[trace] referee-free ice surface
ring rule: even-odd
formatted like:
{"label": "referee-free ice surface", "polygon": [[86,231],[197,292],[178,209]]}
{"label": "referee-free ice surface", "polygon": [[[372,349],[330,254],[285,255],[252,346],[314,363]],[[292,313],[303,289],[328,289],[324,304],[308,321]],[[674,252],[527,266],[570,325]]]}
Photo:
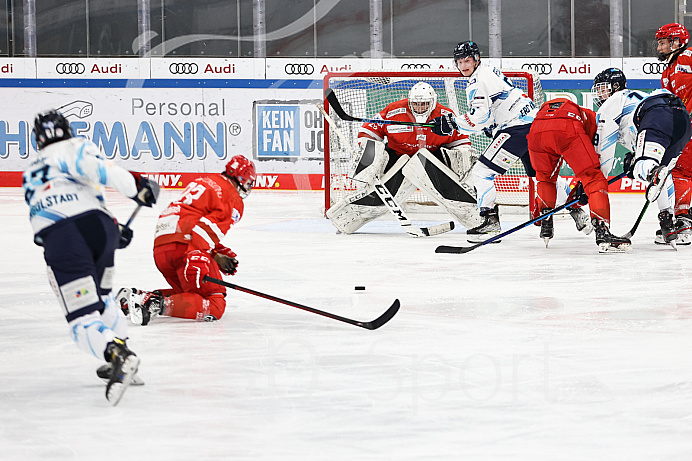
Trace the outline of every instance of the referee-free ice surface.
{"label": "referee-free ice surface", "polygon": [[[388,324],[372,332],[235,290],[228,290],[226,315],[215,324],[160,317],[146,327],[130,325],[129,346],[143,359],[139,373],[146,385],[129,389],[117,407],[111,407],[104,397],[105,386],[94,374],[100,363],[76,348],[48,282],[41,249],[34,245],[21,189],[0,189],[0,300],[0,460],[108,460],[393,460],[596,460],[688,460],[692,454],[692,310],[690,274],[692,247],[671,248],[653,245],[657,211],[650,209],[634,238],[630,254],[599,255],[592,235],[578,234],[570,218],[555,220],[555,237],[546,249],[534,225],[465,255],[434,254],[436,245],[466,245],[462,229],[434,237],[416,239],[406,235],[392,219],[374,221],[354,235],[338,235],[323,215],[322,193],[254,191],[246,201],[245,215],[222,242],[238,253],[239,271],[229,282],[356,320],[374,320],[398,297],[402,309]],[[143,209],[135,219],[133,244],[117,253],[116,285],[154,289],[166,286],[152,259],[153,230],[158,212],[180,192],[164,190],[155,209]],[[643,195],[611,195],[614,234],[623,234],[630,229],[644,202]],[[110,209],[124,222],[135,207],[133,202],[108,192]],[[524,215],[504,214],[501,222],[506,230],[526,219]]]}

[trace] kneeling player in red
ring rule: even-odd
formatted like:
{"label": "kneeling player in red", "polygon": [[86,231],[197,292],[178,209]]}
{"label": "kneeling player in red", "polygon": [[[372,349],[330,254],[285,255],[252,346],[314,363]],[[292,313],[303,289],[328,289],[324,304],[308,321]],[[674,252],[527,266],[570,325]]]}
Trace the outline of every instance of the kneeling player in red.
{"label": "kneeling player in red", "polygon": [[[588,200],[593,227],[596,232],[596,242],[599,247],[599,252],[626,252],[632,247],[629,239],[614,236],[609,232],[610,220],[610,207],[607,182],[605,174],[610,173],[602,171],[601,161],[594,148],[593,141],[597,126],[595,113],[589,109],[583,108],[568,99],[559,98],[544,103],[537,115],[527,136],[531,163],[536,171],[538,202],[538,208],[542,214],[555,208],[556,196],[556,181],[563,160],[570,166],[583,186],[583,190]],[[546,246],[554,234],[552,215],[541,222],[541,237],[545,239]],[[611,162],[604,163],[609,171]]]}
{"label": "kneeling player in red", "polygon": [[236,273],[238,263],[235,252],[219,243],[230,228],[241,219],[244,209],[243,199],[248,195],[254,185],[256,174],[254,163],[243,156],[232,157],[222,173],[199,178],[189,184],[179,199],[171,203],[160,215],[156,227],[154,246],[154,258],[157,267],[172,288],[148,292],[133,288],[122,288],[116,298],[124,311],[134,323],[145,325],[157,315],[209,321],[219,320],[225,311],[226,287],[204,281],[205,274],[220,280],[221,274],[232,275]]}

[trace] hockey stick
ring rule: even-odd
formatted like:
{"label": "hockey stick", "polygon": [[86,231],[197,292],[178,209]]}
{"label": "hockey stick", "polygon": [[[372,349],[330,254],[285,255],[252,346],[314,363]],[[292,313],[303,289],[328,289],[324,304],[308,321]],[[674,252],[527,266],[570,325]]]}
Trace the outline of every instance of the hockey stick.
{"label": "hockey stick", "polygon": [[[468,247],[450,246],[441,245],[436,248],[435,253],[467,253],[481,246],[491,243],[515,232],[534,223],[539,222],[556,213],[577,203],[580,200],[577,198],[557,207],[551,211],[539,216],[524,223],[520,224],[509,230],[478,243]],[[607,184],[611,184],[627,175],[624,172],[609,180]]]}
{"label": "hockey stick", "polygon": [[422,123],[391,120],[377,119],[371,119],[355,117],[350,115],[345,112],[334,92],[331,88],[327,88],[325,92],[325,97],[336,113],[342,120],[354,122],[361,122],[381,124],[388,124],[412,126],[427,127],[431,128],[436,125],[432,123]]}
{"label": "hockey stick", "polygon": [[[646,201],[639,215],[632,228],[628,233],[623,236],[625,238],[630,238],[634,235],[646,212],[650,203],[658,198],[658,195],[650,201],[648,196],[649,192],[649,185],[646,192]],[[664,183],[670,173],[672,167],[666,171]],[[660,189],[659,194],[660,196]]]}
{"label": "hockey stick", "polygon": [[400,302],[397,298],[390,307],[381,315],[377,318],[371,321],[365,322],[358,321],[333,314],[283,299],[257,291],[239,286],[228,282],[210,277],[205,274],[203,280],[267,299],[301,309],[313,313],[339,321],[370,330],[374,330],[379,328],[393,318],[400,308]]}
{"label": "hockey stick", "polygon": [[647,200],[644,205],[640,213],[631,230],[622,237],[630,239],[633,236],[642,220],[648,207],[651,202]]}
{"label": "hockey stick", "polygon": [[[453,230],[455,225],[453,221],[432,226],[421,228],[414,226],[404,211],[378,176],[375,176],[374,181],[375,191],[388,210],[397,220],[406,233],[415,237],[431,236],[441,234]],[[322,105],[318,103],[316,106],[344,144],[348,147],[354,157],[357,156],[354,148],[331,118]],[[353,200],[358,200],[363,197],[358,197]]]}

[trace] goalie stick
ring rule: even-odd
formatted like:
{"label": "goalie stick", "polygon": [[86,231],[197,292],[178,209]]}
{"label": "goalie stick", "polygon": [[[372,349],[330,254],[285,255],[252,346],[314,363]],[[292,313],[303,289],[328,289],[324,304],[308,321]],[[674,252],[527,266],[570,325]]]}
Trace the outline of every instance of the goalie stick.
{"label": "goalie stick", "polygon": [[431,128],[436,125],[432,123],[424,123],[400,121],[393,120],[375,119],[361,118],[352,116],[346,113],[344,110],[335,94],[331,88],[327,88],[325,92],[325,97],[338,116],[343,120],[354,122],[361,122],[383,124],[390,124],[410,126],[414,126],[427,127]]}
{"label": "goalie stick", "polygon": [[400,302],[397,298],[390,307],[381,315],[377,318],[371,321],[363,322],[351,319],[323,311],[257,291],[227,282],[223,280],[216,279],[205,275],[203,279],[205,281],[210,282],[250,294],[294,307],[329,318],[370,330],[374,330],[379,328],[393,318],[400,308]]}
{"label": "goalie stick", "polygon": [[[388,210],[397,220],[406,233],[415,237],[431,236],[441,234],[453,230],[455,226],[453,221],[448,222],[437,225],[421,228],[413,225],[401,206],[397,202],[391,193],[378,176],[375,176],[374,180],[375,192]],[[320,103],[315,105],[323,115],[327,121],[334,129],[340,139],[349,149],[355,158],[356,153],[350,142],[336,125],[331,117]]]}
{"label": "goalie stick", "polygon": [[[556,213],[577,203],[580,200],[577,198],[566,203],[546,213],[528,221],[518,225],[513,228],[474,245],[468,247],[452,246],[447,246],[443,245],[436,248],[435,253],[467,253],[481,246],[491,243],[515,232],[534,223],[539,222]],[[617,176],[609,180],[607,184],[611,184],[624,177],[627,174],[623,172]]]}

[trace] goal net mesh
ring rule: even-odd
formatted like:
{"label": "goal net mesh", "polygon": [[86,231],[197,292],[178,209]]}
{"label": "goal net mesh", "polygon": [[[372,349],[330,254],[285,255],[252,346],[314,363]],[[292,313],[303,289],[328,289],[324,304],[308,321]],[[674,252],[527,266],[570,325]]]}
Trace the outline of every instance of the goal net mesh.
{"label": "goal net mesh", "polygon": [[[332,89],[346,113],[359,118],[373,118],[390,103],[407,98],[411,87],[422,80],[428,83],[435,89],[439,103],[450,108],[457,114],[466,113],[468,108],[466,88],[469,79],[460,75],[457,71],[437,72],[421,71],[380,70],[347,74],[335,73],[326,75],[323,87]],[[325,205],[327,209],[343,197],[356,190],[359,185],[347,177],[352,170],[354,161],[351,151],[334,131],[334,126],[325,131]],[[504,175],[496,176],[497,204],[528,206],[533,184],[526,174],[520,160]],[[516,87],[521,89],[540,107],[545,99],[538,75],[532,72],[507,70],[502,72]],[[357,146],[357,137],[361,122],[348,122],[340,119],[328,108],[337,126],[353,146]],[[403,205],[410,210],[415,209],[415,205],[436,205],[423,193],[417,190]],[[469,136],[479,156],[492,140],[482,133]]]}

